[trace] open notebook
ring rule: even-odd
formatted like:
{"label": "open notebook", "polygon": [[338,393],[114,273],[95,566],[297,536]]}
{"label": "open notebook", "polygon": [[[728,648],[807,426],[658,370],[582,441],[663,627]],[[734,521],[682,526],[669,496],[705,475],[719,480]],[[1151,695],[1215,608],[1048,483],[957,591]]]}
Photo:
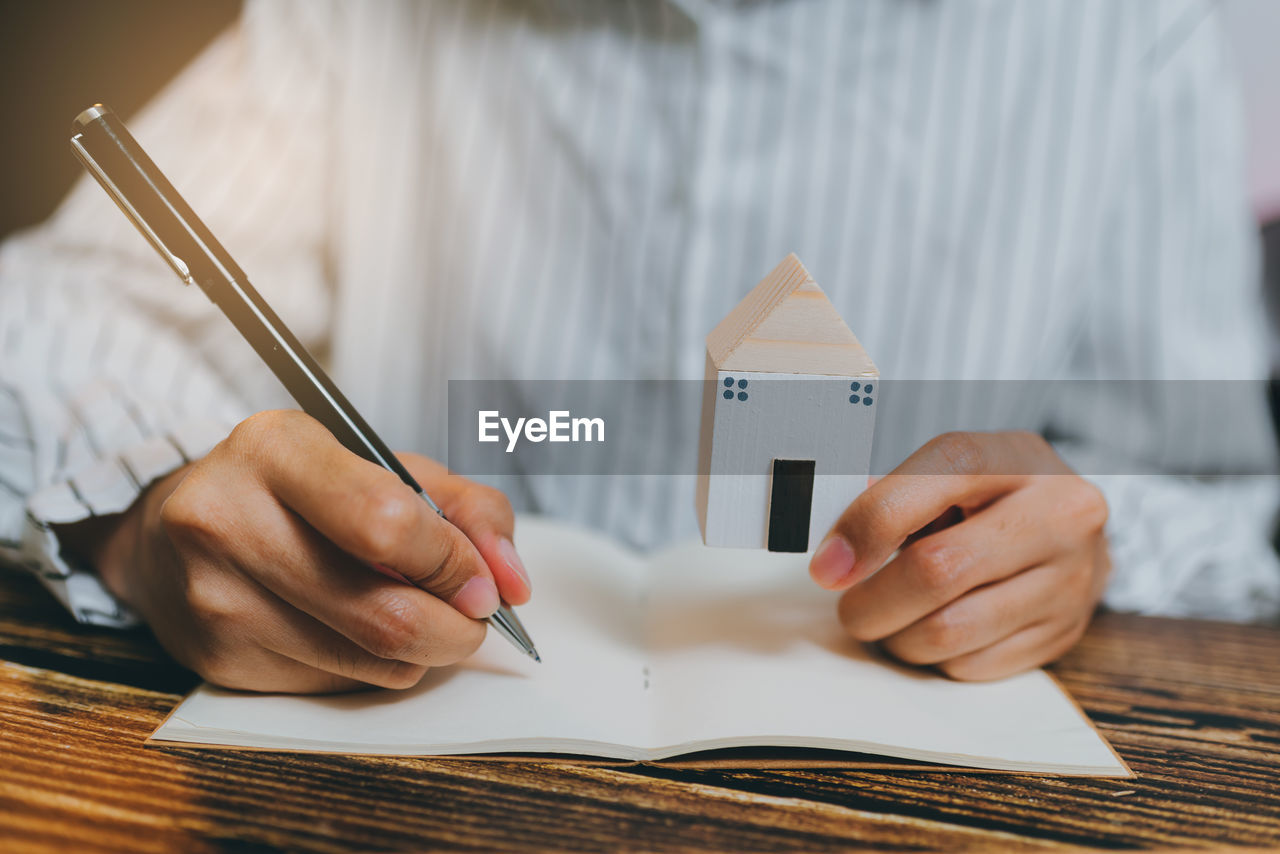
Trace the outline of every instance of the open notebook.
{"label": "open notebook", "polygon": [[804,556],[709,548],[693,542],[643,557],[599,535],[541,518],[524,517],[518,523],[516,542],[534,580],[535,598],[519,611],[544,660],[532,663],[492,631],[479,652],[460,665],[431,671],[416,689],[320,697],[240,694],[203,686],[183,701],[151,738],[159,742],[367,754],[434,755],[534,752],[652,761],[698,751],[756,746],[842,750],[977,768],[1124,777],[1130,772],[1055,681],[1039,670],[994,683],[964,684],[892,663],[844,636],[835,617],[835,596],[810,582]]}

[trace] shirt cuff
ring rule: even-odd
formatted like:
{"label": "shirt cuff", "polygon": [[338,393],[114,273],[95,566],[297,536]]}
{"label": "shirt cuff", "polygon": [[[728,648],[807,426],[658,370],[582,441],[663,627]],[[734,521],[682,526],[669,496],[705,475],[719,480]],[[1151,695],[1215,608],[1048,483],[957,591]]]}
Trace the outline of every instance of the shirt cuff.
{"label": "shirt cuff", "polygon": [[125,511],[148,485],[205,454],[227,434],[226,424],[203,419],[185,423],[163,436],[154,437],[127,448],[116,457],[100,460],[32,494],[26,502],[25,524],[20,549],[20,561],[81,623],[117,627],[127,627],[139,624],[138,616],[106,590],[94,570],[65,553],[54,526],[70,524],[98,516],[112,515]]}
{"label": "shirt cuff", "polygon": [[1114,570],[1104,601],[1112,609],[1157,615],[1245,621],[1273,621],[1280,617],[1280,563],[1270,543],[1280,486],[1274,477],[1240,476],[1208,482],[1149,475],[1113,475],[1091,477],[1106,495],[1110,509],[1108,531]]}

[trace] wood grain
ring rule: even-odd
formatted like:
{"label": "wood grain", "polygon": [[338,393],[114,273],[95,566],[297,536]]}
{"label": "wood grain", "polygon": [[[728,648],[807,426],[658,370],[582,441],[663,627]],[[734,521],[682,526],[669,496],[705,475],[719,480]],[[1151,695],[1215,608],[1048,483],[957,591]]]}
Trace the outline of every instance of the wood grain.
{"label": "wood grain", "polygon": [[1036,850],[1072,847],[1278,846],[1280,836],[1280,629],[1105,615],[1055,671],[1139,776],[1131,781],[875,768],[765,770],[595,766],[561,763],[316,756],[142,747],[143,740],[195,679],[167,661],[145,633],[103,631],[75,626],[29,578],[0,575],[0,702],[0,849],[7,851],[526,850],[776,851],[781,850]]}
{"label": "wood grain", "polygon": [[874,364],[827,296],[794,254],[789,254],[737,304],[706,338],[708,358],[720,371],[816,374],[843,377],[875,377],[879,375]]}

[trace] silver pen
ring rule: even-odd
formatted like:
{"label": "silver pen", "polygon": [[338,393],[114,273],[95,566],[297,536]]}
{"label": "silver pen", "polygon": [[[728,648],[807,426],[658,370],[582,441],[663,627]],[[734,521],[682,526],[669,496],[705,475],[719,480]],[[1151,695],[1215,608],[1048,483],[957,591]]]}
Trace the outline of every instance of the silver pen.
{"label": "silver pen", "polygon": [[[110,108],[98,103],[80,113],[73,122],[71,146],[76,156],[185,284],[197,284],[246,339],[304,410],[327,427],[346,448],[396,474],[443,518],[443,513],[349,402],[324,371],[247,280],[241,269],[168,181]],[[512,609],[503,603],[487,622],[535,662],[541,660],[529,635]]]}

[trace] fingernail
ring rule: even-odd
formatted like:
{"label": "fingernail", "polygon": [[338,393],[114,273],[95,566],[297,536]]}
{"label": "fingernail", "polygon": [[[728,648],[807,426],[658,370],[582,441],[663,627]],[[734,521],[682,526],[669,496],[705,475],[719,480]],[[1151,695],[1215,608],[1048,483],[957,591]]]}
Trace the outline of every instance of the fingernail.
{"label": "fingernail", "polygon": [[512,542],[505,538],[498,541],[497,551],[502,561],[522,578],[527,590],[531,591],[531,580]]}
{"label": "fingernail", "polygon": [[819,585],[829,589],[835,588],[848,578],[854,569],[855,556],[852,546],[842,535],[832,534],[817,549],[810,563],[810,574]]}
{"label": "fingernail", "polygon": [[491,615],[498,609],[500,602],[498,592],[493,582],[488,577],[478,576],[467,581],[450,602],[460,612],[474,619],[484,619]]}

